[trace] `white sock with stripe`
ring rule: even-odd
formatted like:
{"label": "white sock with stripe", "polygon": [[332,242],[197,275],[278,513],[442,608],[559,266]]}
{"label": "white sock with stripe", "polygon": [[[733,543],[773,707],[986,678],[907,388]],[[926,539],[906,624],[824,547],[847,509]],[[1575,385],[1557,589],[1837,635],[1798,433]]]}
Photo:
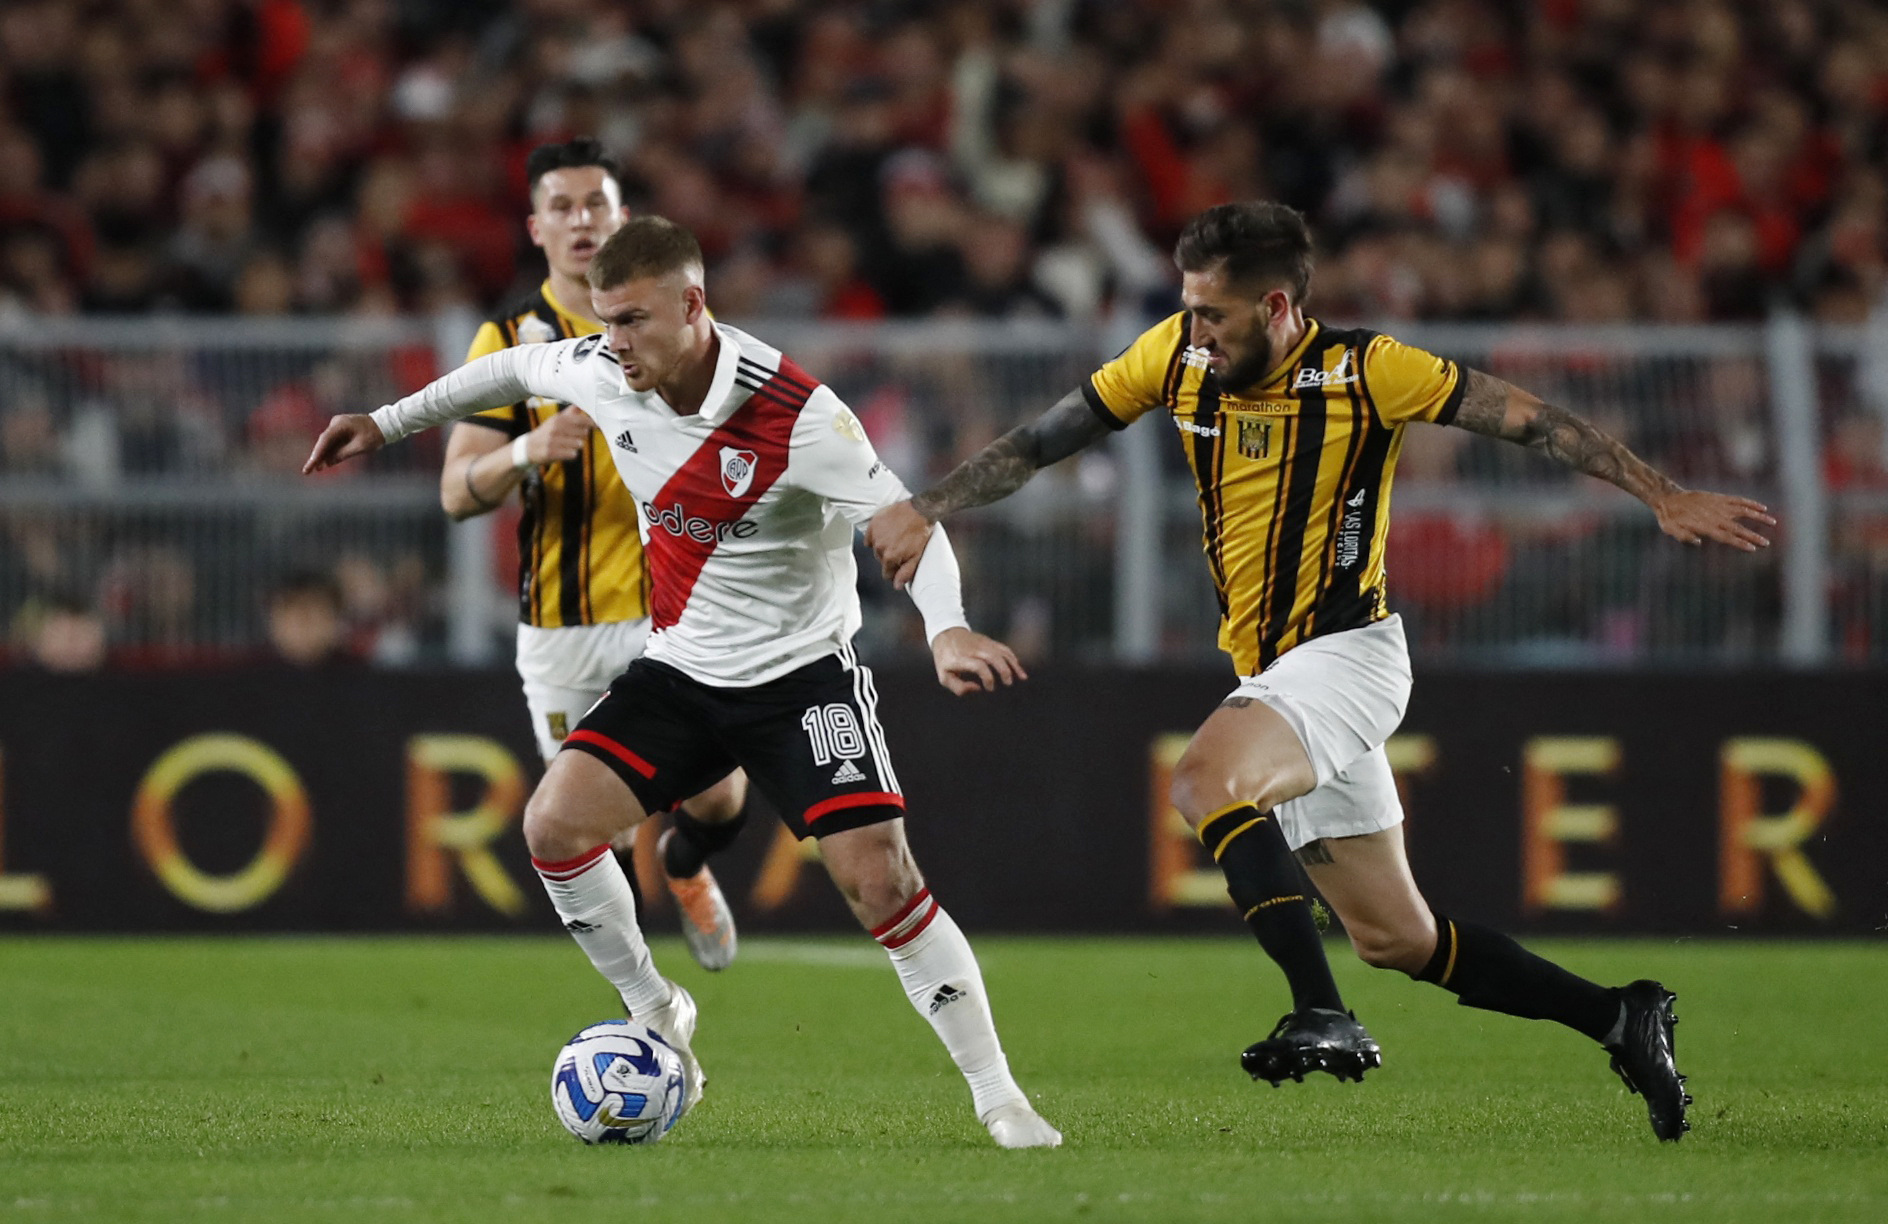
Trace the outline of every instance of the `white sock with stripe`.
{"label": "white sock with stripe", "polygon": [[574,859],[558,862],[532,860],[561,921],[598,970],[617,989],[631,1015],[640,1016],[669,1002],[670,985],[657,973],[638,924],[634,897],[623,869],[608,845],[601,845]]}
{"label": "white sock with stripe", "polygon": [[892,919],[871,932],[887,950],[912,1006],[928,1020],[970,1086],[975,1110],[980,1118],[1007,1104],[1027,1101],[1012,1077],[993,1022],[980,970],[968,940],[950,917],[924,888]]}

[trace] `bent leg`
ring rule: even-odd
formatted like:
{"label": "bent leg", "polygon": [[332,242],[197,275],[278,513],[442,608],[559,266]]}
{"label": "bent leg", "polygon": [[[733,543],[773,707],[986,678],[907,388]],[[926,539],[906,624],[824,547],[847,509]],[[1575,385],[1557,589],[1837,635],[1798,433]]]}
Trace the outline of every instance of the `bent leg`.
{"label": "bent leg", "polygon": [[1319,839],[1300,849],[1299,857],[1308,875],[1342,922],[1358,956],[1373,967],[1399,969],[1414,977],[1430,960],[1436,946],[1436,923],[1411,874],[1401,824],[1381,832],[1361,836]]}
{"label": "bent leg", "polygon": [[1173,772],[1170,799],[1191,827],[1197,830],[1207,817],[1232,805],[1248,804],[1263,812],[1312,790],[1318,781],[1306,749],[1283,715],[1255,698],[1236,695],[1225,700],[1199,728]]}
{"label": "bent leg", "polygon": [[1006,1147],[1056,1146],[1062,1136],[1036,1114],[1012,1076],[995,1027],[980,969],[969,943],[948,913],[932,898],[905,841],[902,819],[890,819],[821,838],[821,853],[832,878],[859,919],[888,952],[910,1003],[930,1024],[971,1088],[974,1110],[999,1144]]}
{"label": "bent leg", "polygon": [[638,924],[636,901],[621,863],[609,850],[610,839],[644,819],[643,807],[629,787],[605,764],[581,752],[560,752],[527,806],[524,832],[537,871],[559,917],[596,968],[616,988],[629,1014],[642,1017],[669,1003],[670,986],[656,971]]}
{"label": "bent leg", "polygon": [[1224,703],[1202,726],[1175,769],[1171,791],[1173,801],[1225,874],[1229,895],[1266,953],[1284,972],[1292,994],[1293,1010],[1344,1010],[1310,907],[1302,876],[1275,817],[1276,806],[1311,790],[1317,781],[1305,747],[1281,714],[1255,699],[1236,696]]}
{"label": "bent leg", "polygon": [[666,886],[680,913],[682,933],[691,955],[705,969],[716,972],[730,966],[738,951],[738,934],[731,908],[707,861],[711,856],[733,845],[745,823],[746,774],[737,769],[704,791],[681,803],[672,814],[670,826],[656,842],[656,854]]}
{"label": "bent leg", "polygon": [[1431,982],[1457,995],[1460,1004],[1524,1018],[1553,1020],[1604,1043],[1612,1039],[1622,1013],[1619,993],[1583,978],[1527,950],[1507,936],[1489,928],[1432,913],[1421,896],[1408,865],[1401,826],[1365,836],[1323,839],[1304,848],[1308,873],[1345,925],[1359,956],[1374,966],[1400,970],[1417,980]]}
{"label": "bent leg", "polygon": [[691,878],[699,873],[710,856],[732,846],[746,822],[745,808],[748,786],[745,772],[737,769],[707,789],[682,802],[672,816],[671,832],[664,837],[661,857],[665,872],[672,880]]}
{"label": "bent leg", "polygon": [[524,835],[533,858],[552,860],[567,859],[633,830],[647,815],[639,799],[618,774],[595,757],[579,752],[558,752],[527,804],[524,816]]}

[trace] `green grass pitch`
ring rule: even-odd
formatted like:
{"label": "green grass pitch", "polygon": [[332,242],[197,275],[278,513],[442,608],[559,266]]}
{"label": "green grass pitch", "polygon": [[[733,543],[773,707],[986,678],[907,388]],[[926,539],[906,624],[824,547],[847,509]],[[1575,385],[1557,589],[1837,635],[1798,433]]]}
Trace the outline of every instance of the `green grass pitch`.
{"label": "green grass pitch", "polygon": [[1244,940],[977,940],[1003,1034],[1021,1082],[1068,1138],[1061,1151],[997,1151],[970,1114],[967,1090],[864,936],[849,940],[751,941],[727,973],[699,973],[675,941],[657,941],[657,962],[695,991],[703,1013],[697,1048],[711,1077],[706,1102],[657,1147],[585,1149],[558,1129],[548,1103],[548,1067],[559,1043],[583,1024],[611,1016],[606,989],[567,940],[555,939],[0,939],[0,1220],[459,1221],[1094,1221],[1763,1220],[1888,1221],[1888,949],[1878,944],[1545,943],[1543,949],[1603,981],[1658,975],[1680,992],[1679,1052],[1698,1100],[1689,1138],[1661,1146],[1596,1049],[1558,1027],[1460,1009],[1442,992],[1362,967],[1334,946],[1343,987],[1384,1046],[1387,1065],[1363,1084],[1253,1085],[1234,1058],[1283,1010],[1276,974]]}

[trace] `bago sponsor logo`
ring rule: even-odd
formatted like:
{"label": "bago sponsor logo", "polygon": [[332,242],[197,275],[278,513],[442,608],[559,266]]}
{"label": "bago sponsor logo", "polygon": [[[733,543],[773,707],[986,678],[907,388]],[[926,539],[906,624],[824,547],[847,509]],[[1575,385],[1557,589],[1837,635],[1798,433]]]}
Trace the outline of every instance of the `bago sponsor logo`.
{"label": "bago sponsor logo", "polygon": [[660,509],[652,503],[646,502],[640,506],[641,513],[652,531],[659,529],[678,538],[685,538],[705,543],[749,538],[758,531],[758,523],[745,519],[717,522],[705,518],[689,515],[679,502]]}

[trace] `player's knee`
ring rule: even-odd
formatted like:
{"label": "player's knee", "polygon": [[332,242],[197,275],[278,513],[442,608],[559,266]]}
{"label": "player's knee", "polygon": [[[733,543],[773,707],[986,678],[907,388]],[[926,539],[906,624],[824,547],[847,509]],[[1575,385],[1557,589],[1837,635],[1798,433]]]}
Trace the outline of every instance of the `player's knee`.
{"label": "player's knee", "polygon": [[534,858],[551,862],[561,861],[583,854],[597,844],[597,839],[580,830],[570,818],[567,805],[559,802],[555,794],[540,786],[527,803],[522,820],[523,831],[528,850]]}
{"label": "player's knee", "polygon": [[1353,924],[1347,928],[1354,950],[1365,963],[1377,968],[1394,969],[1413,974],[1426,964],[1433,949],[1433,933],[1425,940],[1422,930],[1415,928]]}
{"label": "player's knee", "polygon": [[924,886],[923,878],[902,837],[890,832],[888,826],[876,826],[840,836],[849,839],[842,852],[827,855],[828,871],[855,915],[869,929],[896,915]]}
{"label": "player's knee", "polygon": [[895,914],[924,888],[923,878],[908,854],[885,857],[868,870],[856,874],[849,883],[848,898],[861,915],[870,915],[875,923]]}
{"label": "player's knee", "polygon": [[1254,779],[1238,779],[1225,769],[1208,760],[1186,755],[1176,766],[1170,782],[1170,801],[1192,827],[1196,827],[1209,816],[1236,804],[1250,803],[1262,811],[1268,811],[1289,796],[1280,793],[1279,780],[1264,776]]}

